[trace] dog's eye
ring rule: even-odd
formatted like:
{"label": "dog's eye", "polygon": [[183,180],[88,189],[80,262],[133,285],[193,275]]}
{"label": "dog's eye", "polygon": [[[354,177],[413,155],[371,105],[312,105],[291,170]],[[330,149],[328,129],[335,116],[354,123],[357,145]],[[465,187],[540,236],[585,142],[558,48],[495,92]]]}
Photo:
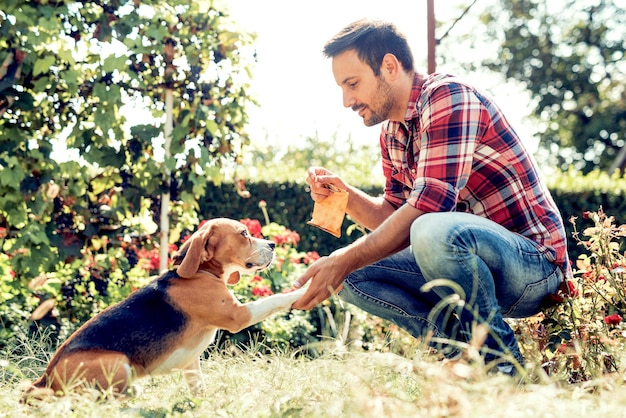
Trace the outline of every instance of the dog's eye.
{"label": "dog's eye", "polygon": [[249,235],[247,230],[242,230],[241,232],[241,236],[245,238],[248,238]]}

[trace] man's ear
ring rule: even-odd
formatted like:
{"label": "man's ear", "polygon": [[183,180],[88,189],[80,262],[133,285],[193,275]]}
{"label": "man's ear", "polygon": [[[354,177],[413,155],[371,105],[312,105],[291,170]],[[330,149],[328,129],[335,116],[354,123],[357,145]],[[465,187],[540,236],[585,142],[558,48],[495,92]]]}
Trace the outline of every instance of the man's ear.
{"label": "man's ear", "polygon": [[384,55],[381,65],[381,74],[389,81],[394,81],[398,78],[401,71],[402,71],[402,67],[396,56],[390,53]]}
{"label": "man's ear", "polygon": [[185,246],[181,249],[180,254],[176,256],[174,264],[179,264],[177,271],[178,275],[182,277],[191,277],[196,274],[199,268],[200,264],[209,260],[213,257],[213,251],[209,244],[209,240],[212,234],[212,226],[208,226],[193,234],[191,238],[187,242]]}

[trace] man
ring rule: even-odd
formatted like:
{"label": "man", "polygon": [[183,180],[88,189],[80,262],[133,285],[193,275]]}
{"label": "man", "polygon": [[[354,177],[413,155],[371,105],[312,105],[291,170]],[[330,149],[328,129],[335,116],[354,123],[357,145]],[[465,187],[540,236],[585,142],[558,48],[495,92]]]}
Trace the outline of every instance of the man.
{"label": "man", "polygon": [[452,76],[444,74],[423,75],[415,71],[412,54],[406,39],[392,24],[377,21],[361,20],[347,26],[324,46],[324,55],[332,60],[333,76],[343,92],[343,105],[357,112],[368,127],[383,122],[380,138],[381,155],[386,183],[382,197],[370,197],[324,168],[309,168],[307,180],[313,201],[321,201],[330,194],[329,184],[349,192],[347,214],[373,232],[313,263],[295,283],[298,288],[311,281],[306,294],[292,306],[299,309],[310,309],[336,292],[342,299],[378,316],[390,320],[417,337],[427,337],[430,344],[451,359],[457,357],[479,323],[486,324],[489,331],[482,350],[486,362],[507,373],[523,361],[514,333],[503,317],[526,317],[537,313],[545,296],[556,292],[561,282],[571,274],[562,219],[530,156],[501,111],[485,92]]}

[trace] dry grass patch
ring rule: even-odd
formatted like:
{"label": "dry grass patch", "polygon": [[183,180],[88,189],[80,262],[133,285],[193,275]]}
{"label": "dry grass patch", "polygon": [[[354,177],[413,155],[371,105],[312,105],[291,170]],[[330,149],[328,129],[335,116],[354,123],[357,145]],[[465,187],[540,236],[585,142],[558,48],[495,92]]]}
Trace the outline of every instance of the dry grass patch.
{"label": "dry grass patch", "polygon": [[[201,417],[512,417],[557,417],[588,416],[616,417],[625,415],[626,397],[622,374],[612,374],[598,380],[575,385],[559,384],[546,378],[531,377],[535,382],[521,383],[507,376],[486,375],[481,367],[466,365],[454,367],[438,361],[432,356],[418,350],[412,358],[386,353],[349,352],[329,354],[316,359],[309,359],[286,354],[260,355],[253,350],[234,355],[214,354],[202,364],[208,389],[204,397],[192,398],[180,374],[145,379],[138,382],[142,389],[137,396],[124,399],[107,398],[99,399],[93,394],[73,395],[41,402],[29,407],[19,403],[19,381],[16,374],[1,381],[0,416],[49,417],[163,417],[178,416]],[[5,370],[13,365],[5,363]]]}

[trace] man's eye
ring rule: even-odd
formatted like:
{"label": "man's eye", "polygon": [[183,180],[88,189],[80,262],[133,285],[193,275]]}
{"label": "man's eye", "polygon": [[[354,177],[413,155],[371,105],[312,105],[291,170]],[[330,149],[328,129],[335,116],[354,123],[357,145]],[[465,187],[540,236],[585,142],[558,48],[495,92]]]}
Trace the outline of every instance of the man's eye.
{"label": "man's eye", "polygon": [[351,88],[355,88],[357,86],[357,82],[352,82],[354,83],[350,83],[347,85]]}

